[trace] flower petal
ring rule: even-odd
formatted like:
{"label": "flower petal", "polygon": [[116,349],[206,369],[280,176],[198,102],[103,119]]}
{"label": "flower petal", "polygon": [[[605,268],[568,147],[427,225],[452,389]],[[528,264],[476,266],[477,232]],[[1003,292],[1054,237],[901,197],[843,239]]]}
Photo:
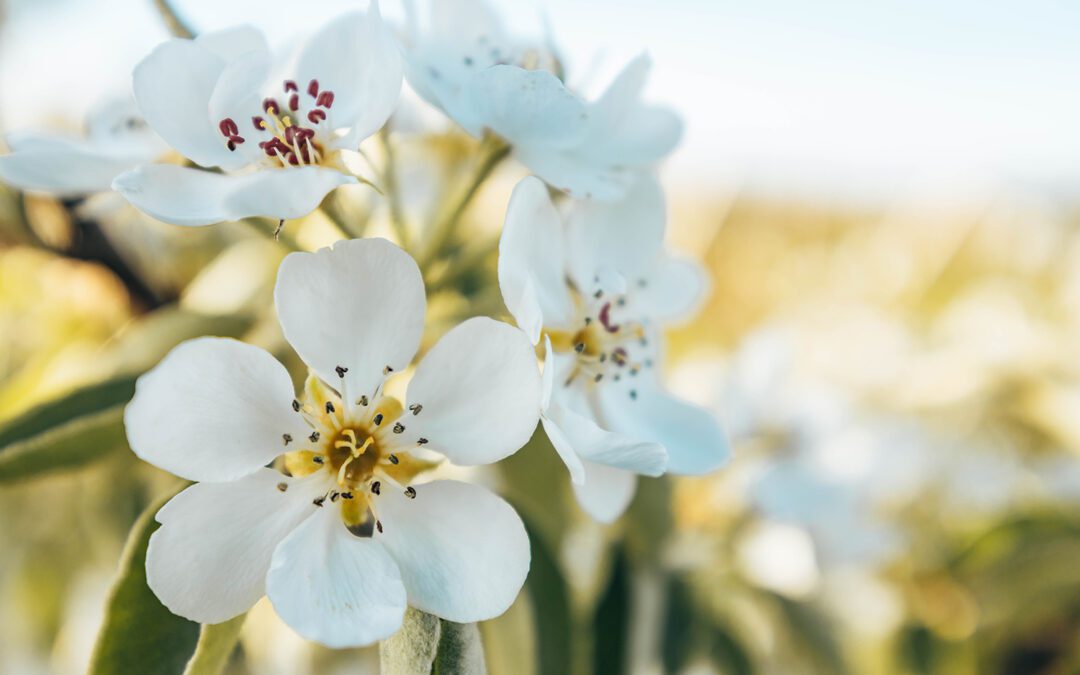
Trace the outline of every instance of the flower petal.
{"label": "flower petal", "polygon": [[137,167],[116,177],[112,186],[133,205],[154,218],[177,225],[199,226],[256,216],[285,219],[302,217],[317,208],[326,194],[338,186],[357,182],[355,178],[331,169],[311,167],[259,171],[241,175],[224,174],[168,164],[151,164]]}
{"label": "flower petal", "polygon": [[539,143],[550,149],[571,147],[580,142],[587,131],[588,117],[584,103],[575,95],[552,73],[541,70],[527,70],[516,66],[496,65],[476,73],[466,84],[463,94],[482,127],[493,131],[515,145],[520,142]]}
{"label": "flower petal", "polygon": [[522,331],[507,324],[484,317],[476,317],[461,323],[441,338],[418,365],[408,388],[408,403],[422,406],[422,413],[402,419],[408,431],[399,438],[405,445],[421,437],[430,440],[430,448],[444,454],[453,462],[460,465],[484,464],[500,460],[522,447],[535,431],[540,411],[541,381],[533,348]]}
{"label": "flower petal", "polygon": [[237,144],[233,152],[245,157],[246,161],[255,164],[265,159],[264,150],[259,147],[259,142],[269,138],[269,133],[255,128],[251,118],[253,114],[262,110],[262,89],[269,76],[271,65],[270,53],[263,50],[254,50],[238,56],[227,63],[217,80],[208,104],[208,115],[212,123],[219,124],[228,118],[238,126],[238,134],[245,142]]}
{"label": "flower petal", "polygon": [[77,196],[109,190],[114,177],[146,159],[136,155],[124,156],[97,148],[88,142],[58,137],[24,134],[10,139],[9,143],[16,151],[0,157],[0,180],[22,190],[44,192],[64,197]]}
{"label": "flower petal", "polygon": [[609,523],[614,521],[625,512],[631,501],[636,487],[636,476],[633,472],[585,461],[586,478],[583,484],[573,484],[574,493],[580,505],[591,517],[600,522]]}
{"label": "flower petal", "polygon": [[668,453],[667,471],[674,474],[693,475],[705,474],[718,468],[728,460],[730,453],[727,437],[719,423],[709,411],[678,399],[663,391],[655,384],[639,378],[632,391],[627,387],[609,385],[598,388],[600,407],[607,427],[627,437],[661,444]]}
{"label": "flower petal", "polygon": [[339,510],[328,505],[317,509],[282,541],[274,553],[266,581],[267,593],[278,615],[300,635],[333,648],[360,647],[387,638],[400,628],[406,605],[406,594],[397,565],[379,540],[352,536],[341,520]]}
{"label": "flower petal", "polygon": [[235,169],[248,163],[244,156],[229,152],[226,141],[209,117],[209,103],[218,79],[226,65],[226,60],[190,40],[172,39],[158,46],[135,67],[133,78],[133,84],[136,101],[144,117],[154,130],[171,146],[193,161],[205,167],[221,166],[226,169]]}
{"label": "flower petal", "polygon": [[636,173],[620,166],[612,165],[583,154],[577,150],[562,150],[548,146],[543,142],[529,142],[515,144],[514,156],[534,173],[549,184],[574,198],[606,200],[618,199],[624,195],[635,179]]}
{"label": "flower petal", "polygon": [[249,25],[241,25],[219,30],[200,33],[193,41],[200,47],[211,52],[227,62],[253,52],[269,53],[269,47],[262,32],[253,26]]}
{"label": "flower petal", "polygon": [[571,274],[581,288],[590,288],[598,272],[606,268],[620,274],[632,289],[651,271],[662,248],[666,218],[665,200],[659,183],[652,175],[641,175],[621,200],[611,202],[583,201],[575,202],[567,217],[567,236]]}
{"label": "flower petal", "polygon": [[709,280],[705,271],[697,261],[686,257],[663,254],[655,263],[652,270],[644,279],[644,285],[638,284],[628,299],[626,313],[653,318],[665,323],[673,323],[687,320],[696,314],[704,301],[708,291]]}
{"label": "flower petal", "polygon": [[552,327],[566,325],[572,321],[574,308],[565,277],[566,260],[562,220],[551,201],[545,185],[536,177],[527,177],[517,184],[511,195],[499,246],[498,274],[500,287],[507,307],[521,328],[526,331],[534,345],[538,342],[541,328],[545,325]]}
{"label": "flower petal", "polygon": [[530,564],[529,540],[519,516],[505,501],[481,487],[456,481],[437,481],[415,487],[416,499],[409,499],[396,490],[385,490],[375,504],[385,529],[374,537],[384,544],[400,568],[410,605],[448,620],[463,623],[486,620],[500,615],[511,605],[524,583]]}
{"label": "flower petal", "polygon": [[612,432],[603,429],[587,416],[565,406],[555,400],[546,412],[546,417],[559,428],[578,456],[589,462],[619,468],[636,473],[655,477],[663,474],[667,464],[667,453],[663,446],[653,442],[641,441]]}
{"label": "flower petal", "polygon": [[568,469],[572,483],[577,484],[585,484],[585,470],[583,462],[577,453],[573,444],[557,423],[551,420],[546,413],[541,416],[541,422],[546,435],[559,456]]}
{"label": "flower petal", "polygon": [[281,264],[275,291],[276,306],[285,337],[305,362],[326,382],[332,385],[340,383],[334,368],[340,366],[348,369],[345,378],[349,398],[354,401],[362,395],[372,396],[390,371],[399,372],[409,364],[419,345],[425,319],[426,299],[422,277],[414,260],[404,251],[383,238],[337,241],[332,248],[324,248],[312,253],[291,253]]}
{"label": "flower petal", "polygon": [[311,501],[317,495],[318,483],[310,479],[295,479],[261,467],[253,474],[229,483],[199,483],[191,486],[169,501],[155,517],[162,525],[151,537],[146,557],[147,582],[159,599],[173,613],[201,623],[220,623],[248,610],[265,593],[265,581],[273,552],[280,542],[315,509]]}
{"label": "flower petal", "polygon": [[306,434],[306,426],[291,408],[294,392],[291,380],[285,368],[265,350],[232,339],[205,337],[187,341],[177,346],[155,367],[139,378],[134,396],[124,414],[127,437],[132,450],[143,460],[186,479],[200,481],[229,481],[251,474],[283,452],[285,433],[298,439]]}
{"label": "flower petal", "polygon": [[312,80],[317,80],[321,90],[333,90],[335,97],[329,114],[334,128],[350,128],[349,141],[344,147],[355,149],[361,141],[380,129],[396,107],[402,85],[404,66],[401,52],[393,35],[381,18],[378,3],[374,0],[368,13],[356,12],[334,19],[309,40],[298,60],[298,81],[303,88]]}

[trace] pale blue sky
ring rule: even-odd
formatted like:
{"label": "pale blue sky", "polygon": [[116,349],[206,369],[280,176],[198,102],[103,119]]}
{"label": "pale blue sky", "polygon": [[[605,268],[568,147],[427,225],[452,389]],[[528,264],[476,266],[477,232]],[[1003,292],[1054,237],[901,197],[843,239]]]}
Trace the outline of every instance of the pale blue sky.
{"label": "pale blue sky", "polygon": [[[1080,3],[1044,1],[892,0],[886,2],[770,0],[751,2],[688,0],[548,0],[547,11],[575,78],[599,86],[634,53],[647,48],[655,63],[649,97],[681,109],[688,123],[685,143],[667,168],[668,181],[686,189],[744,186],[828,197],[893,197],[911,192],[954,196],[1011,186],[1076,194],[1080,174]],[[57,115],[67,108],[77,110],[163,36],[145,0],[13,0],[11,21],[0,38],[0,116],[7,127],[27,126],[43,113]],[[276,5],[272,0],[178,0],[192,21],[204,29],[251,21],[278,38],[313,27],[341,9],[364,4],[341,0]],[[497,2],[520,31],[538,31],[539,2]],[[395,16],[397,0],[383,0],[386,15]]]}

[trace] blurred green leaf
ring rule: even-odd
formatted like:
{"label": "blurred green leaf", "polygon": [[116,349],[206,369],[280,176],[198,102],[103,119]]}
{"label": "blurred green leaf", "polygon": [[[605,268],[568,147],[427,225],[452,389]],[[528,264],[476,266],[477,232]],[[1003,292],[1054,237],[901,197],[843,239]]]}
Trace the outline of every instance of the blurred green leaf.
{"label": "blurred green leaf", "polygon": [[568,588],[551,549],[523,515],[529,535],[531,547],[531,565],[525,588],[529,595],[534,609],[537,632],[537,650],[539,657],[539,674],[544,675],[564,675],[571,672],[572,650],[571,630],[572,622]]}
{"label": "blurred green leaf", "polygon": [[184,675],[219,675],[228,663],[230,657],[235,649],[240,633],[247,615],[245,613],[223,623],[202,625],[195,652],[184,671]]}
{"label": "blurred green leaf", "polygon": [[430,673],[435,660],[440,638],[441,627],[439,618],[410,607],[405,612],[401,630],[379,644],[380,665],[382,673]]}
{"label": "blurred green leaf", "polygon": [[120,565],[119,572],[106,606],[105,620],[92,656],[89,675],[126,675],[134,673],[152,673],[156,675],[181,675],[195,650],[199,639],[199,625],[173,614],[162,605],[146,583],[145,556],[150,537],[159,525],[154,519],[156,512],[179,490],[175,490],[146,509],[132,528]]}
{"label": "blurred green leaf", "polygon": [[479,630],[475,623],[463,624],[442,620],[437,652],[431,671],[432,675],[483,675],[486,671],[483,648]]}
{"label": "blurred green leaf", "polygon": [[769,593],[787,628],[786,634],[794,647],[799,648],[808,666],[813,665],[816,672],[838,675],[849,672],[839,645],[836,640],[837,630],[824,614],[811,604],[795,601],[779,594]]}
{"label": "blurred green leaf", "polygon": [[593,619],[593,673],[626,673],[627,641],[629,637],[631,609],[630,604],[630,571],[625,549],[620,546],[614,553],[613,566],[608,585],[599,602]]}
{"label": "blurred green leaf", "polygon": [[126,446],[123,424],[123,407],[134,391],[134,381],[131,377],[90,386],[63,398],[35,408],[15,420],[0,433],[0,483],[36,476],[54,471],[79,467]]}
{"label": "blurred green leaf", "polygon": [[479,623],[488,671],[494,675],[538,675],[537,627],[535,617],[535,612],[529,592],[521,592],[511,607],[502,616]]}
{"label": "blurred green leaf", "polygon": [[728,675],[752,675],[755,671],[753,660],[746,648],[725,622],[705,611],[695,597],[693,589],[685,579],[673,575],[668,581],[666,594],[667,604],[663,635],[662,655],[666,673],[683,672],[693,664],[695,658],[702,658],[719,667],[719,671]]}

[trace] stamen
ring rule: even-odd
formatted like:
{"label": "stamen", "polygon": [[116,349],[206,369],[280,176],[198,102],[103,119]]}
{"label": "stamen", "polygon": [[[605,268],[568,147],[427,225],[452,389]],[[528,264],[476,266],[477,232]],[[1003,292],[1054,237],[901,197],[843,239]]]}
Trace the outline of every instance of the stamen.
{"label": "stamen", "polygon": [[266,121],[262,117],[258,116],[251,116],[252,123],[256,130],[262,131],[267,129]]}
{"label": "stamen", "polygon": [[325,409],[326,413],[331,414],[335,412],[335,407],[331,401],[327,401],[325,404]]}
{"label": "stamen", "polygon": [[317,105],[325,108],[330,109],[334,101],[334,92],[327,90],[319,93],[316,102]]}
{"label": "stamen", "polygon": [[308,94],[313,97],[317,97],[319,92],[319,85],[317,79],[312,79],[309,83],[307,89]]}
{"label": "stamen", "polygon": [[326,119],[326,114],[323,110],[315,109],[308,112],[307,117],[309,121],[313,124],[318,124]]}
{"label": "stamen", "polygon": [[377,426],[381,425],[382,422],[384,417],[382,413],[378,413],[374,416],[373,421],[374,425]]}
{"label": "stamen", "polygon": [[370,489],[372,493],[376,495],[380,495],[381,489],[381,481],[375,481],[371,483]]}
{"label": "stamen", "polygon": [[408,408],[414,416],[418,415],[422,410],[422,404],[413,404]]}
{"label": "stamen", "polygon": [[295,412],[299,412],[301,408],[301,404],[298,400],[294,399],[292,402],[292,407],[294,411]]}
{"label": "stamen", "polygon": [[299,95],[294,93],[290,96],[288,101],[290,110],[296,112],[299,108]]}
{"label": "stamen", "polygon": [[411,499],[415,499],[416,495],[416,491],[413,487],[409,486],[410,487],[406,487],[404,492],[405,496]]}
{"label": "stamen", "polygon": [[344,375],[348,372],[348,368],[340,366],[336,366],[335,371],[339,378],[344,378]]}
{"label": "stamen", "polygon": [[262,105],[264,112],[274,115],[278,115],[280,112],[280,107],[276,100],[272,98],[265,98]]}
{"label": "stamen", "polygon": [[310,442],[315,443],[319,440],[321,434],[317,431],[313,431],[308,437]]}
{"label": "stamen", "polygon": [[284,90],[286,93],[293,92],[298,92],[298,87],[295,81],[291,80],[284,80]]}
{"label": "stamen", "polygon": [[369,404],[369,400],[367,396],[366,395],[362,395],[358,401],[357,400],[358,405],[365,407]]}
{"label": "stamen", "polygon": [[387,375],[392,372],[393,372],[393,368],[389,365],[386,365],[383,370],[383,375]]}
{"label": "stamen", "polygon": [[417,445],[421,446],[426,444],[429,442],[428,439],[422,437],[417,440]]}
{"label": "stamen", "polygon": [[396,422],[392,430],[394,434],[399,434],[405,431],[405,427],[400,422]]}
{"label": "stamen", "polygon": [[286,433],[282,436],[284,443],[284,445],[288,445],[293,439],[291,435],[287,433]]}
{"label": "stamen", "polygon": [[282,492],[286,492],[288,488],[288,484],[284,482],[281,482],[277,484],[277,489]]}
{"label": "stamen", "polygon": [[325,461],[325,458],[321,456],[317,455],[312,458],[313,462],[320,465],[323,465]]}
{"label": "stamen", "polygon": [[383,526],[380,520],[376,520],[376,523],[375,523],[377,531],[381,534],[384,530],[383,531]]}
{"label": "stamen", "polygon": [[394,454],[389,454],[388,459],[389,460],[391,464],[396,465],[400,462],[399,458]]}
{"label": "stamen", "polygon": [[315,498],[313,501],[313,504],[318,507],[322,507],[326,499],[326,495]]}

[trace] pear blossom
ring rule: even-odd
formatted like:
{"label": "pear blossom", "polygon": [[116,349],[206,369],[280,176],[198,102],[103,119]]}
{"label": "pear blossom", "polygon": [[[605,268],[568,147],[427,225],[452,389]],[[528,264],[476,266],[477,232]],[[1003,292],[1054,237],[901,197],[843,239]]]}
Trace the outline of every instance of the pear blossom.
{"label": "pear blossom", "polygon": [[642,176],[621,202],[575,202],[562,217],[553,204],[544,183],[530,176],[514,187],[501,237],[498,270],[500,287],[507,308],[535,345],[543,336],[546,352],[542,397],[544,430],[569,470],[577,498],[584,509],[597,520],[612,521],[625,510],[635,490],[635,475],[704,474],[726,462],[729,447],[722,428],[709,412],[671,396],[663,388],[656,373],[661,325],[690,315],[704,292],[704,277],[696,264],[663,251],[665,205],[659,186],[651,176]]}
{"label": "pear blossom", "polygon": [[167,503],[156,516],[161,525],[150,540],[146,564],[148,585],[172,612],[202,623],[222,622],[247,610],[265,593],[281,618],[303,636],[333,647],[361,646],[387,637],[398,629],[407,604],[454,622],[473,622],[498,616],[510,606],[524,582],[530,563],[529,542],[520,518],[506,502],[481,487],[448,479],[415,484],[416,477],[436,466],[440,455],[459,465],[489,464],[514,452],[530,438],[538,421],[540,379],[532,346],[521,330],[489,318],[471,318],[445,334],[416,366],[404,402],[383,393],[385,379],[406,369],[418,348],[424,323],[425,293],[419,269],[409,255],[384,239],[347,240],[313,253],[292,253],[282,262],[274,295],[284,336],[312,371],[299,397],[285,368],[264,350],[230,339],[205,337],[183,342],[138,381],[134,398],[124,413],[130,447],[144,460],[195,483]]}
{"label": "pear blossom", "polygon": [[83,137],[28,131],[9,134],[5,139],[12,152],[0,157],[0,180],[22,190],[73,198],[111,191],[112,180],[121,173],[143,163],[155,161],[168,152],[168,146],[147,126],[130,97],[110,97],[88,112],[85,124],[86,131]]}
{"label": "pear blossom", "polygon": [[[336,19],[310,37],[293,61],[277,69],[262,34],[251,28],[235,29],[233,39],[173,39],[160,45],[136,66],[133,77],[135,99],[149,125],[172,147],[201,168],[166,164],[145,164],[119,175],[112,185],[135,206],[153,217],[175,224],[194,226],[255,216],[283,219],[301,217],[316,209],[326,194],[340,186],[359,182],[344,162],[343,153],[357,150],[360,142],[383,126],[397,103],[403,75],[402,57],[393,36],[382,20],[375,0],[367,12],[355,12]],[[271,71],[287,73],[283,80],[271,76]]]}
{"label": "pear blossom", "polygon": [[446,114],[467,132],[478,138],[490,131],[510,144],[517,159],[548,184],[576,198],[610,200],[621,198],[642,172],[650,169],[676,147],[682,135],[682,120],[670,109],[645,103],[640,99],[652,64],[649,55],[641,54],[625,66],[599,98],[589,103],[570,90],[555,72],[558,62],[548,49],[523,45],[507,35],[497,15],[481,0],[443,0],[432,2],[430,25],[423,30],[417,17],[411,20],[406,78],[419,95]]}

